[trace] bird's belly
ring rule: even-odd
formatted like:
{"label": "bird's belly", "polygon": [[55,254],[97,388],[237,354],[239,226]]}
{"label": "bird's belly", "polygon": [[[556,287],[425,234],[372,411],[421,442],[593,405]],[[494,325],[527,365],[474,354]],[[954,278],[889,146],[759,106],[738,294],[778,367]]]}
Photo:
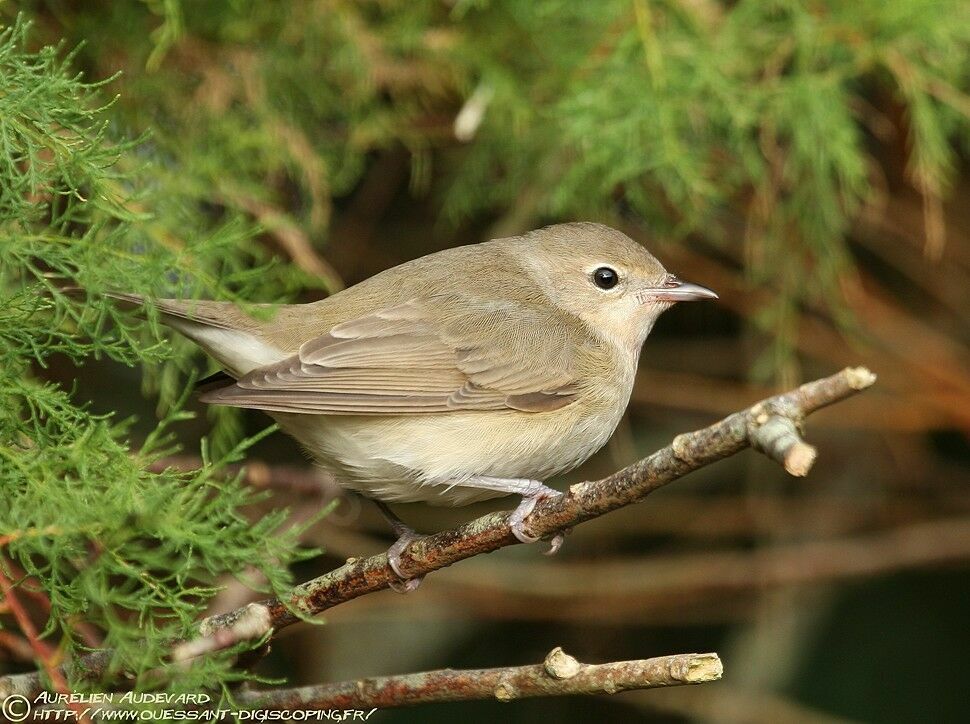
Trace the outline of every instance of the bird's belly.
{"label": "bird's belly", "polygon": [[344,486],[387,502],[423,502],[439,505],[462,505],[504,494],[462,485],[463,481],[479,476],[543,480],[576,467],[605,444],[622,415],[622,404],[611,410],[571,410],[571,406],[547,413],[526,413],[514,411],[481,411],[428,415],[392,416],[361,416],[275,415],[284,429],[297,439],[323,467],[330,469]]}

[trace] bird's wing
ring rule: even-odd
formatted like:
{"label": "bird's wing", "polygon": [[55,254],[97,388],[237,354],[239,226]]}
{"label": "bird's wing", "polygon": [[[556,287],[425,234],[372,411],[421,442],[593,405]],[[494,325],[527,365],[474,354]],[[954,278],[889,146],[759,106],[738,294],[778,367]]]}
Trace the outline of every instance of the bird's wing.
{"label": "bird's wing", "polygon": [[275,364],[257,368],[229,385],[202,394],[203,402],[281,412],[312,414],[392,415],[471,410],[514,410],[538,412],[558,409],[576,400],[578,390],[568,357],[568,329],[538,309],[502,303],[455,312],[469,306],[452,297],[423,301],[413,300],[332,327],[328,332],[304,343],[297,353]]}

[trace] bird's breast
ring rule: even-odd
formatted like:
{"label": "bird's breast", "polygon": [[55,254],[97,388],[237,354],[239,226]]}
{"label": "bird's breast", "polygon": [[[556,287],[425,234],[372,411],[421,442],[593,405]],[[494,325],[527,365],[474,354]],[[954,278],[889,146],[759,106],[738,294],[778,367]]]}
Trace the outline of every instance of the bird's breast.
{"label": "bird's breast", "polygon": [[511,410],[384,416],[337,416],[277,415],[284,429],[299,440],[318,461],[337,475],[348,487],[385,500],[405,502],[418,501],[447,504],[436,488],[478,476],[543,480],[577,467],[605,444],[621,418],[629,395],[617,390],[618,394],[581,396],[576,402],[553,412],[530,413]]}

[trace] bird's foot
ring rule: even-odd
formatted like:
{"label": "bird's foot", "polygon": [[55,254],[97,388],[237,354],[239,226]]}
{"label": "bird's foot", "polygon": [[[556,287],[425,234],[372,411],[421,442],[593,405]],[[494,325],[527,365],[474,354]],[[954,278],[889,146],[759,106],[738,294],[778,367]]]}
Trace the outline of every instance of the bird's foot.
{"label": "bird's foot", "polygon": [[[562,493],[545,485],[538,481],[532,481],[533,485],[527,490],[522,492],[523,497],[519,505],[509,516],[509,525],[514,536],[522,543],[535,543],[540,539],[525,532],[523,525],[525,520],[532,512],[539,501],[560,497]],[[564,541],[564,533],[557,533],[550,541],[550,547],[545,555],[554,555],[561,547]]]}
{"label": "bird's foot", "polygon": [[416,590],[423,580],[424,576],[409,578],[405,577],[401,570],[401,553],[413,542],[422,538],[427,537],[417,533],[399,518],[389,507],[386,503],[378,500],[373,501],[398,537],[387,551],[388,563],[393,572],[400,578],[401,582],[393,582],[389,584],[390,588],[396,592],[404,594]]}
{"label": "bird's foot", "polygon": [[409,529],[401,532],[398,539],[387,551],[388,563],[392,570],[401,580],[400,582],[393,582],[389,585],[395,592],[404,594],[416,590],[424,579],[424,575],[411,578],[407,578],[401,571],[401,553],[413,542],[426,537]]}

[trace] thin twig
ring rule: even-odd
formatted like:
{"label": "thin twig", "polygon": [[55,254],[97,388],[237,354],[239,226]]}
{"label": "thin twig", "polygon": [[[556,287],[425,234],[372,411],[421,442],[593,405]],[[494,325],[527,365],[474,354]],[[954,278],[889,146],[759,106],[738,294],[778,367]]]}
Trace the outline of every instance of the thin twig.
{"label": "thin twig", "polygon": [[225,649],[243,641],[260,639],[271,631],[271,618],[268,610],[262,605],[253,603],[243,607],[243,613],[231,627],[221,629],[210,636],[205,636],[180,643],[173,648],[170,658],[176,663],[187,661],[210,652]]}
{"label": "thin twig", "polygon": [[[242,481],[256,488],[269,488],[310,498],[331,498],[344,492],[332,475],[322,470],[305,466],[281,465],[270,465],[260,460],[247,460],[245,464],[229,464],[220,470],[227,478],[242,474]],[[187,455],[172,455],[152,462],[147,468],[152,472],[161,472],[170,469],[186,472],[197,471],[204,464],[201,457]]]}
{"label": "thin twig", "polygon": [[0,630],[0,649],[4,649],[9,652],[12,657],[24,661],[34,661],[35,657],[35,653],[29,642],[23,637],[7,631]]}
{"label": "thin twig", "polygon": [[253,215],[284,250],[298,267],[309,274],[324,281],[327,291],[332,294],[341,290],[346,286],[339,274],[328,261],[318,254],[309,238],[290,217],[273,205],[241,193],[228,193],[227,198],[229,203],[237,205]]}
{"label": "thin twig", "polygon": [[[16,596],[13,583],[6,576],[2,566],[0,566],[0,587],[6,607],[14,617],[20,629],[24,634],[28,643],[34,654],[34,659],[40,663],[54,687],[59,693],[68,695],[71,693],[66,681],[64,672],[58,664],[60,653],[49,644],[42,640],[28,613]],[[72,709],[79,722],[90,724],[90,719],[78,704],[69,701],[68,706]]]}
{"label": "thin twig", "polygon": [[533,697],[585,694],[613,694],[621,691],[704,683],[721,679],[722,665],[716,653],[685,654],[593,665],[581,663],[558,647],[549,653],[542,664],[513,667],[472,670],[440,670],[270,691],[246,692],[239,697],[241,702],[262,710],[312,710],[386,708],[437,702],[494,699],[502,701]]}
{"label": "thin twig", "polygon": [[[29,577],[12,559],[6,559],[5,563],[12,578],[21,579],[17,586],[19,592],[25,594],[33,600],[44,614],[49,616],[52,610],[52,605],[49,597],[36,577]],[[100,648],[103,644],[103,638],[95,627],[75,614],[67,618],[66,622],[81,638],[86,646],[93,649]],[[56,526],[49,526],[42,530],[46,533],[56,531]],[[4,546],[4,541],[0,540],[0,547]]]}

